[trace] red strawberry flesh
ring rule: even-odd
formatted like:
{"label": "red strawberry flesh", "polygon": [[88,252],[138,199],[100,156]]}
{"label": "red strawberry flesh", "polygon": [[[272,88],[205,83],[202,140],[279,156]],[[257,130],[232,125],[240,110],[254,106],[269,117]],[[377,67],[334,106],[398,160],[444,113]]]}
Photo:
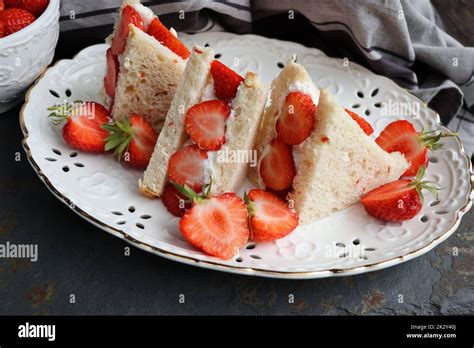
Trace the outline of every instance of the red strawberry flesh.
{"label": "red strawberry flesh", "polygon": [[244,246],[248,239],[250,234],[248,224],[248,212],[243,200],[234,193],[225,193],[225,194],[207,199],[201,202],[195,203],[191,209],[187,211],[181,220],[179,226],[184,237],[193,245],[210,255],[225,259],[229,259],[235,256],[240,248]]}
{"label": "red strawberry flesh", "polygon": [[268,151],[264,151],[261,155],[265,156],[261,159],[259,171],[261,179],[268,188],[279,191],[284,190],[290,187],[296,174],[296,170],[291,147],[285,144],[277,138],[272,140],[269,146]]}
{"label": "red strawberry flesh", "polygon": [[227,104],[219,100],[209,100],[195,105],[188,110],[185,119],[185,127],[186,131],[192,140],[199,145],[200,148],[207,150],[219,150],[225,141],[226,121],[230,114],[230,110]]}
{"label": "red strawberry flesh", "polygon": [[125,49],[128,36],[129,32],[129,25],[132,24],[139,29],[143,31],[144,29],[144,23],[139,13],[131,6],[127,4],[124,8],[122,12],[121,20],[118,27],[115,32],[112,42],[112,54],[117,55],[122,54]]}
{"label": "red strawberry flesh", "polygon": [[196,145],[190,145],[184,147],[176,152],[170,157],[168,169],[168,174],[171,180],[181,185],[187,185],[197,192],[201,191],[206,179],[205,166],[205,161],[208,157],[207,152],[201,149]]}
{"label": "red strawberry flesh", "polygon": [[152,36],[162,44],[173,52],[181,57],[181,58],[186,59],[189,57],[190,53],[184,44],[176,37],[162,24],[158,18],[154,18],[150,25],[148,29],[148,34]]}
{"label": "red strawberry flesh", "polygon": [[217,97],[222,100],[226,102],[230,102],[236,95],[238,87],[245,80],[241,76],[231,69],[219,61],[214,60],[211,65],[211,73],[213,78],[214,84],[214,90]]}

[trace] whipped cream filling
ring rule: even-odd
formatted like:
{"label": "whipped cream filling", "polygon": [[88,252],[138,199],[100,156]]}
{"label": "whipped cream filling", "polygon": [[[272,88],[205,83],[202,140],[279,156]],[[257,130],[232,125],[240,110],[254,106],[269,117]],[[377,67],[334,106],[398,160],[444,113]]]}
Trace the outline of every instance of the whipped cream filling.
{"label": "whipped cream filling", "polygon": [[149,30],[148,29],[151,23],[155,16],[152,10],[149,8],[140,4],[141,3],[138,3],[131,6],[138,12],[144,23],[145,30]]}

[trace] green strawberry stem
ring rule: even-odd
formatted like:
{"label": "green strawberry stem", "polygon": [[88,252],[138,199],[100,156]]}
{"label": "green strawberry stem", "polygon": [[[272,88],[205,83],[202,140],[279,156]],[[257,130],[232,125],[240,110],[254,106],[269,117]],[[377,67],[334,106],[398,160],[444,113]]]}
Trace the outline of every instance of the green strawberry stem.
{"label": "green strawberry stem", "polygon": [[102,128],[108,131],[109,135],[103,140],[106,142],[105,147],[105,151],[113,150],[119,161],[123,156],[128,149],[130,143],[133,139],[134,135],[133,133],[133,129],[128,118],[126,118],[122,121],[116,121],[112,123],[102,125]]}
{"label": "green strawberry stem", "polygon": [[244,198],[244,203],[246,204],[249,215],[250,216],[252,216],[255,212],[255,208],[254,204],[250,199],[248,196],[247,192],[245,190],[243,200]]}
{"label": "green strawberry stem", "polygon": [[443,147],[443,145],[439,143],[439,142],[441,138],[458,136],[458,134],[453,132],[443,133],[438,129],[438,130],[427,131],[423,130],[420,135],[420,140],[425,147],[432,151],[439,149]]}
{"label": "green strawberry stem", "polygon": [[196,203],[201,202],[207,199],[211,196],[212,180],[212,176],[209,183],[204,185],[203,189],[203,193],[204,194],[200,195],[187,185],[185,184],[183,185],[173,182],[172,183],[178,191],[191,201],[191,202]]}
{"label": "green strawberry stem", "polygon": [[419,169],[415,178],[414,181],[407,185],[410,187],[415,187],[415,189],[420,196],[421,201],[423,204],[424,197],[422,191],[423,190],[428,190],[433,196],[437,201],[439,197],[438,189],[439,190],[443,189],[437,186],[432,182],[430,181],[424,181],[422,180],[424,176],[426,168],[423,164]]}
{"label": "green strawberry stem", "polygon": [[56,104],[47,108],[48,111],[51,111],[47,118],[53,118],[53,121],[52,121],[54,125],[58,125],[67,120],[71,115],[75,107],[84,103],[80,100],[77,100],[72,103],[68,102],[65,102],[61,104]]}

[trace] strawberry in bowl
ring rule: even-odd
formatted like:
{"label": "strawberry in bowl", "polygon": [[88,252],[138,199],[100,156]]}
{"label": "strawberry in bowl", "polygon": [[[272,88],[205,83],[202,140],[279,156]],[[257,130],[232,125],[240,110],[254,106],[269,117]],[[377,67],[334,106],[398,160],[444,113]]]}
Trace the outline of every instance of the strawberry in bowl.
{"label": "strawberry in bowl", "polygon": [[2,73],[2,83],[0,87],[0,113],[6,112],[20,102],[26,89],[34,82],[52,61],[59,34],[59,0],[2,0],[0,4],[0,53],[0,66],[8,67]]}

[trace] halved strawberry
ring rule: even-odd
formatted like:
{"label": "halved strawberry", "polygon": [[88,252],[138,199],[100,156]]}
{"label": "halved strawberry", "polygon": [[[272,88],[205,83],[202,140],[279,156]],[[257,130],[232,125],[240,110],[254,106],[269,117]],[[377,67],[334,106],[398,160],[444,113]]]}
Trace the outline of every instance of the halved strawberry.
{"label": "halved strawberry", "polygon": [[121,21],[116,29],[112,42],[112,54],[117,55],[122,54],[125,49],[128,36],[129,32],[129,25],[132,24],[139,29],[143,31],[145,30],[144,23],[139,13],[131,6],[127,4],[124,8],[122,12]]}
{"label": "halved strawberry", "polygon": [[426,167],[422,165],[418,172],[415,180],[402,179],[386,184],[371,191],[361,198],[361,202],[364,206],[368,214],[385,221],[402,221],[411,219],[418,214],[422,207],[423,199],[422,190],[427,188],[438,200],[437,188],[430,182],[422,181]]}
{"label": "halved strawberry", "polygon": [[405,120],[399,120],[388,124],[375,141],[383,149],[388,152],[401,152],[410,164],[410,167],[404,172],[403,176],[414,176],[422,165],[428,165],[428,160],[427,151],[441,148],[443,146],[438,141],[443,137],[455,136],[455,133],[451,133],[443,134],[438,131],[427,131],[417,132],[412,124]]}
{"label": "halved strawberry", "polygon": [[179,226],[180,230],[187,241],[196,247],[203,250],[208,254],[214,256],[224,259],[229,259],[235,256],[240,248],[244,246],[248,239],[250,234],[248,223],[248,213],[247,208],[242,199],[232,192],[225,193],[218,196],[199,196],[187,187],[181,187],[177,186],[181,192],[193,201],[193,206],[184,215],[180,221]]}
{"label": "halved strawberry", "polygon": [[291,147],[285,144],[277,138],[273,139],[268,148],[262,155],[265,156],[261,159],[259,171],[260,176],[267,187],[274,190],[284,190],[290,187],[296,174],[296,170]]}
{"label": "halved strawberry", "polygon": [[286,202],[269,192],[261,189],[252,189],[244,196],[244,200],[247,206],[249,213],[252,239],[257,242],[269,242],[284,237],[293,231],[298,225],[298,217],[295,211],[289,208]]}
{"label": "halved strawberry", "polygon": [[345,108],[345,110],[351,117],[359,126],[364,132],[366,135],[370,135],[373,134],[374,131],[371,125],[363,118],[356,113],[349,109]]}
{"label": "halved strawberry", "polygon": [[110,47],[106,52],[106,56],[107,70],[106,75],[104,78],[104,84],[105,90],[108,96],[114,97],[115,91],[119,70],[119,66],[118,57],[112,53],[112,49]]}
{"label": "halved strawberry", "polygon": [[108,122],[109,113],[105,107],[95,102],[86,102],[84,103],[79,102],[72,104],[68,103],[47,108],[51,112],[48,117],[53,118],[53,123],[58,124],[66,120],[66,123],[62,129],[62,135],[67,144],[76,149],[89,152],[104,152],[105,139],[110,134],[101,127]]}
{"label": "halved strawberry", "polygon": [[116,121],[111,124],[107,124],[102,127],[111,133],[106,140],[107,143],[105,149],[110,150],[114,149],[116,155],[119,160],[123,159],[126,164],[132,167],[139,168],[145,168],[148,164],[154,149],[157,140],[158,134],[144,118],[134,113],[132,116],[121,121]]}
{"label": "halved strawberry", "polygon": [[220,100],[210,100],[195,105],[188,110],[185,119],[185,128],[187,133],[194,142],[198,144],[200,148],[214,151],[220,149],[225,140],[226,121],[230,113],[230,109],[227,104]]}
{"label": "halved strawberry", "polygon": [[315,127],[316,120],[315,116],[317,109],[310,96],[301,92],[289,92],[286,98],[280,114],[276,123],[276,131],[280,140],[289,145],[297,145],[303,142],[311,134]]}
{"label": "halved strawberry", "polygon": [[219,61],[214,60],[211,65],[211,73],[213,78],[214,84],[214,90],[217,97],[225,102],[229,102],[236,96],[237,90],[239,86],[245,79],[228,67]]}
{"label": "halved strawberry", "polygon": [[182,148],[173,154],[170,158],[168,168],[168,177],[174,182],[180,185],[186,185],[190,187],[195,191],[200,192],[206,180],[205,165],[205,160],[208,158],[207,151],[201,149],[196,145],[190,145]]}
{"label": "halved strawberry", "polygon": [[186,59],[189,57],[190,53],[184,44],[176,37],[160,22],[158,18],[155,17],[151,23],[148,30],[148,34],[154,37],[162,44],[181,57],[181,58]]}
{"label": "halved strawberry", "polygon": [[163,193],[161,196],[161,200],[164,205],[171,214],[177,217],[182,217],[186,211],[191,208],[191,204],[186,196],[181,193],[172,183],[168,182],[165,186]]}

